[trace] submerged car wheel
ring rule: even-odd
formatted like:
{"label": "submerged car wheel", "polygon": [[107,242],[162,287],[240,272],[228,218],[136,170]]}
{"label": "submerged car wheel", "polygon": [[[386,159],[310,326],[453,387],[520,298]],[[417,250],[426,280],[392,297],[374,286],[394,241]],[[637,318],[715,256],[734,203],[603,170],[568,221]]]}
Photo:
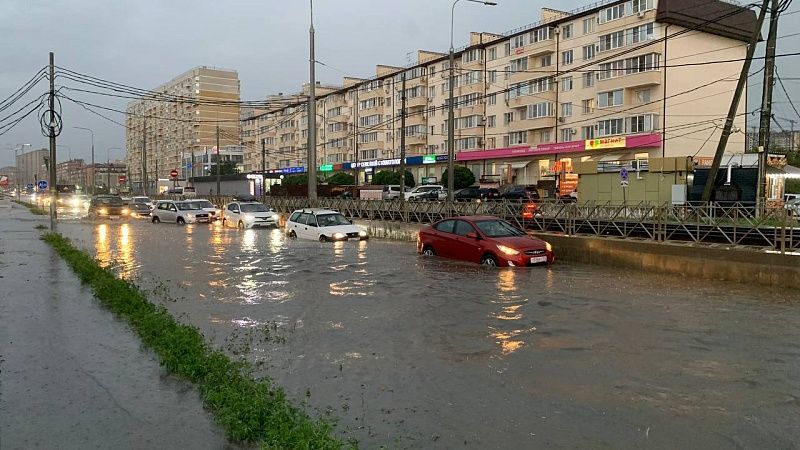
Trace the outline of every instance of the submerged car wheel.
{"label": "submerged car wheel", "polygon": [[293,230],[289,232],[289,238],[294,239],[298,238],[294,230]]}
{"label": "submerged car wheel", "polygon": [[151,220],[152,223],[160,223],[160,219],[156,216],[153,216]]}
{"label": "submerged car wheel", "polygon": [[326,236],[322,235],[320,235],[319,240],[321,242],[327,242],[328,240],[328,238]]}
{"label": "submerged car wheel", "polygon": [[481,264],[488,267],[497,267],[498,263],[494,256],[490,255],[484,255],[481,261]]}
{"label": "submerged car wheel", "polygon": [[435,252],[433,248],[430,246],[425,246],[423,249],[422,254],[426,256],[435,256]]}
{"label": "submerged car wheel", "polygon": [[185,219],[182,217],[178,217],[177,220],[177,224],[180,225],[185,225]]}
{"label": "submerged car wheel", "polygon": [[245,227],[244,223],[242,222],[244,221],[239,221],[237,225],[238,229],[244,229]]}

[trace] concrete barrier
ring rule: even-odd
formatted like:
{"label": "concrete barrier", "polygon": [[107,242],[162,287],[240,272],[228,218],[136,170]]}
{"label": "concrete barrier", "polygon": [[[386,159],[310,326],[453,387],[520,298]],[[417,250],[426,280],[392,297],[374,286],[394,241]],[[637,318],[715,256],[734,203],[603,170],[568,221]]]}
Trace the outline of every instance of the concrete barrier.
{"label": "concrete barrier", "polygon": [[[781,254],[755,250],[673,243],[659,243],[642,240],[572,236],[544,233],[533,233],[553,245],[557,260],[593,264],[602,266],[626,268],[636,271],[644,271],[684,276],[690,281],[702,279],[747,283],[800,289],[800,254]],[[416,241],[418,231],[425,225],[386,221],[357,220],[353,223],[366,228],[372,238],[389,239],[412,242]]]}
{"label": "concrete barrier", "polygon": [[557,260],[561,260],[669,274],[679,275],[687,278],[689,282],[699,279],[705,279],[747,283],[755,283],[772,286],[800,289],[800,255],[771,253],[765,251],[683,244],[618,239],[560,235],[543,233],[533,233],[538,237],[546,240],[552,244],[555,250]]}

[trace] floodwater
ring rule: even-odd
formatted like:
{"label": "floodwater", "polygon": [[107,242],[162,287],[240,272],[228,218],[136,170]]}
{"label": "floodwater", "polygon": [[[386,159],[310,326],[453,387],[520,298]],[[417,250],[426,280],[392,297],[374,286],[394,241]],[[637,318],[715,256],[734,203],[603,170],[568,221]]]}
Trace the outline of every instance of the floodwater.
{"label": "floodwater", "polygon": [[412,243],[377,241],[328,244],[284,239],[281,230],[235,230],[213,225],[156,225],[143,221],[62,223],[60,230],[124,277],[136,280],[180,319],[199,327],[218,347],[254,362],[313,416],[329,415],[338,420],[337,430],[344,438],[356,438],[362,448],[641,448],[793,448],[800,444],[800,292],[557,262],[551,268],[492,269],[416,255]]}

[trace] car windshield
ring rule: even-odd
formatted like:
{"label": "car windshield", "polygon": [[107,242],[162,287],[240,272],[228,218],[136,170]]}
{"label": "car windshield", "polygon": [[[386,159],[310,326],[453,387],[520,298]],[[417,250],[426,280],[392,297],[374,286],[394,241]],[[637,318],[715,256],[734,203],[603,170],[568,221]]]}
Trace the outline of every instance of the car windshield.
{"label": "car windshield", "polygon": [[96,199],[96,203],[110,206],[122,206],[123,202],[121,198],[119,197],[97,197]]}
{"label": "car windshield", "polygon": [[240,205],[241,211],[244,212],[268,212],[269,210],[265,205],[258,203],[245,203]]}
{"label": "car windshield", "polygon": [[182,203],[177,203],[177,208],[180,210],[194,210],[201,209],[199,205],[197,203],[193,203],[189,202],[185,203],[181,202]]}
{"label": "car windshield", "polygon": [[474,222],[481,232],[491,238],[517,236],[524,236],[524,233],[507,222],[502,220],[486,220]]}
{"label": "car windshield", "polygon": [[130,200],[134,203],[150,203],[151,201],[151,199],[147,197],[134,197]]}
{"label": "car windshield", "polygon": [[350,223],[342,214],[336,213],[334,214],[325,214],[317,215],[318,226],[322,227],[344,225],[349,225]]}

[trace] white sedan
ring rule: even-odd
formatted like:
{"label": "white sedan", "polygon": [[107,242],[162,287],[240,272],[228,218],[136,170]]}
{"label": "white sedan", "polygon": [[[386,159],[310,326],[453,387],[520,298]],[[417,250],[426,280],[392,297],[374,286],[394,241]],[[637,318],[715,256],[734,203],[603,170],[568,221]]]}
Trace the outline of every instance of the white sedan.
{"label": "white sedan", "polygon": [[235,227],[241,229],[248,229],[256,227],[279,227],[280,217],[281,216],[263,204],[256,202],[233,202],[226,205],[222,213],[222,218],[223,226]]}
{"label": "white sedan", "polygon": [[317,209],[294,210],[286,224],[286,232],[290,238],[301,238],[317,240],[321,242],[355,240],[368,240],[368,235],[366,231],[355,225],[340,213],[332,210]]}

